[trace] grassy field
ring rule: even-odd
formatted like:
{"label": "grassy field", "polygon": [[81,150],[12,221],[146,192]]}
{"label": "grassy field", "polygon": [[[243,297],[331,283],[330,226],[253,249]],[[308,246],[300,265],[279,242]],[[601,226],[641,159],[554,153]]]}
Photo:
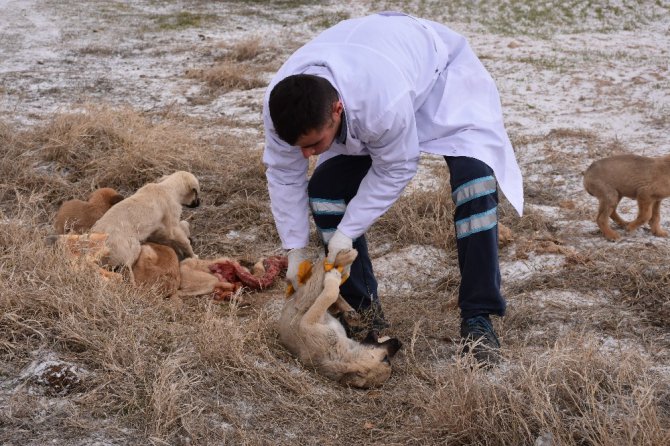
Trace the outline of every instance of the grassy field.
{"label": "grassy field", "polygon": [[[0,445],[216,445],[220,444],[567,445],[661,445],[670,443],[670,242],[644,228],[613,243],[605,241],[594,223],[597,201],[583,190],[581,174],[592,161],[611,154],[632,152],[652,156],[670,153],[670,4],[666,1],[364,1],[360,2],[256,1],[88,1],[75,3],[0,0],[0,227]],[[203,205],[183,214],[191,222],[194,249],[201,257],[226,256],[249,260],[281,253],[269,206],[262,156],[263,134],[260,111],[265,84],[287,56],[316,33],[342,19],[394,8],[446,23],[465,35],[499,85],[506,122],[524,177],[526,208],[521,219],[503,198],[499,216],[513,235],[500,251],[507,316],[494,321],[503,345],[501,365],[487,371],[458,355],[458,274],[447,168],[439,158],[426,156],[406,193],[370,231],[369,240],[391,334],[404,341],[391,378],[381,389],[364,391],[340,387],[299,364],[278,342],[275,325],[284,300],[282,284],[261,293],[244,292],[248,308],[198,297],[179,304],[162,300],[154,291],[103,281],[85,271],[73,271],[57,250],[44,244],[60,202],[85,197],[96,187],[114,187],[127,196],[143,184],[175,170],[190,170],[201,180]],[[620,210],[626,220],[636,216],[636,203],[624,200]],[[662,227],[669,229],[667,205],[662,210]]]}

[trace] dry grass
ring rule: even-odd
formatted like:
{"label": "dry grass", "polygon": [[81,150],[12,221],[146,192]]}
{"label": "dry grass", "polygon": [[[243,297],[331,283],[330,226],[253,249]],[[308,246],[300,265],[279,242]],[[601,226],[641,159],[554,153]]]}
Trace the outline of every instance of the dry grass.
{"label": "dry grass", "polygon": [[670,253],[662,247],[652,247],[642,250],[636,247],[621,248],[615,246],[597,251],[590,250],[576,253],[568,259],[560,270],[532,277],[525,281],[516,283],[510,291],[515,294],[531,290],[553,289],[574,290],[585,293],[607,290],[620,296],[619,301],[632,309],[639,318],[652,325],[666,329],[670,328],[670,274],[666,267],[665,261]]}
{"label": "dry grass", "polygon": [[[0,374],[17,377],[28,364],[49,354],[85,369],[79,385],[66,395],[49,396],[34,381],[23,380],[0,411],[1,441],[11,443],[26,433],[35,442],[49,442],[57,431],[64,443],[97,433],[117,441],[150,444],[341,444],[532,444],[540,436],[553,438],[556,444],[663,444],[669,438],[669,383],[650,369],[650,358],[630,347],[613,355],[603,351],[585,326],[600,327],[602,334],[641,333],[644,339],[667,345],[662,331],[667,329],[668,276],[659,260],[668,254],[660,251],[653,258],[632,250],[568,256],[562,271],[532,276],[505,288],[512,303],[507,319],[499,324],[506,360],[499,368],[486,372],[457,356],[456,274],[448,273],[433,287],[419,287],[410,295],[383,296],[394,333],[406,342],[404,352],[396,361],[394,377],[383,389],[365,392],[341,388],[299,365],[277,342],[274,325],[281,302],[281,286],[253,297],[250,310],[195,299],[180,307],[158,299],[152,292],[133,289],[123,284],[105,283],[84,272],[72,272],[61,260],[61,255],[41,242],[57,200],[82,195],[94,186],[116,186],[126,192],[173,169],[191,169],[202,181],[205,205],[191,213],[196,251],[202,255],[259,256],[273,252],[278,244],[270,215],[260,154],[243,141],[229,137],[229,146],[216,149],[192,137],[189,125],[174,116],[147,116],[129,109],[89,108],[79,113],[59,115],[43,126],[21,131],[1,126],[3,184],[0,208],[5,219],[0,225]],[[377,224],[371,236],[375,243],[398,247],[424,243],[453,251],[452,206],[447,175],[435,191],[419,191],[402,198]],[[617,291],[621,302],[599,310],[541,309],[524,295],[572,289],[588,295],[602,289]],[[501,203],[501,216],[517,236],[516,247],[557,231],[540,213],[530,211],[525,219],[514,218],[508,203]],[[530,335],[535,328],[568,327],[567,334]],[[60,401],[44,416],[41,408],[49,401]],[[631,311],[638,315],[624,323],[616,319]]]}
{"label": "dry grass", "polygon": [[186,77],[202,80],[208,86],[212,93],[224,93],[233,90],[246,90],[265,86],[267,83],[263,78],[259,76],[256,70],[248,64],[239,63],[230,61],[225,61],[205,69],[189,70]]}
{"label": "dry grass", "polygon": [[247,90],[266,86],[270,75],[279,67],[277,57],[279,50],[274,46],[265,42],[260,37],[256,36],[241,40],[232,44],[222,43],[217,46],[214,51],[209,52],[213,60],[212,65],[205,68],[195,68],[187,70],[185,77],[202,81],[206,87],[199,96],[188,99],[194,104],[208,104],[216,97],[231,91],[240,90]]}
{"label": "dry grass", "polygon": [[[542,135],[513,135],[514,145],[525,160],[527,210],[520,220],[504,199],[500,203],[501,221],[511,228],[516,241],[500,250],[505,265],[556,257],[557,267],[544,267],[515,280],[502,279],[509,306],[506,318],[494,321],[503,342],[503,363],[492,370],[482,370],[458,355],[458,283],[448,175],[444,175],[436,189],[404,195],[370,231],[373,253],[393,256],[397,249],[425,245],[446,250],[444,263],[429,283],[410,282],[411,290],[382,295],[392,334],[406,345],[394,363],[394,376],[381,390],[359,391],[340,387],[298,364],[277,342],[275,324],[282,301],[282,286],[249,296],[250,309],[196,298],[180,306],[157,298],[153,292],[100,281],[94,275],[69,270],[60,253],[42,243],[52,216],[61,200],[85,197],[95,187],[112,186],[127,194],[147,182],[178,169],[189,170],[201,179],[203,206],[184,214],[192,223],[195,251],[203,257],[223,255],[252,259],[275,253],[279,244],[270,212],[258,136],[240,138],[238,116],[210,120],[180,117],[168,109],[158,115],[96,105],[52,116],[39,125],[18,128],[0,123],[0,444],[91,444],[97,441],[116,444],[374,444],[533,445],[539,437],[557,445],[670,444],[669,321],[668,252],[661,243],[599,244],[583,230],[565,228],[582,222],[587,211],[577,193],[580,172],[591,160],[625,150],[621,141],[604,139],[596,130],[556,129]],[[263,87],[285,52],[300,44],[293,35],[274,48],[257,36],[201,51],[205,58],[186,75],[203,83],[202,105],[227,92]],[[50,357],[82,368],[81,381],[66,392],[51,392],[30,376],[31,363],[44,363]],[[532,29],[557,8],[538,11],[528,21],[506,20],[528,12],[508,3],[487,13],[504,21],[484,21],[487,28]],[[152,17],[163,32],[200,26],[215,17],[187,13]],[[390,5],[446,12],[440,2],[381,2]],[[563,60],[538,57],[530,61],[561,72]],[[667,123],[660,107],[648,113],[649,124],[660,128]],[[344,13],[310,15],[309,22],[319,27]],[[93,45],[79,50],[86,57],[104,56],[110,49]],[[447,8],[469,16],[473,6],[459,3]],[[548,28],[567,16],[564,8]],[[558,208],[557,219],[545,208]],[[159,46],[155,54],[170,53]]]}
{"label": "dry grass", "polygon": [[388,241],[392,241],[392,247],[411,245],[433,245],[450,251],[455,245],[455,234],[453,228],[452,216],[454,212],[448,175],[444,173],[436,190],[422,191],[404,195],[397,201],[385,215],[380,218],[371,231],[371,237]]}

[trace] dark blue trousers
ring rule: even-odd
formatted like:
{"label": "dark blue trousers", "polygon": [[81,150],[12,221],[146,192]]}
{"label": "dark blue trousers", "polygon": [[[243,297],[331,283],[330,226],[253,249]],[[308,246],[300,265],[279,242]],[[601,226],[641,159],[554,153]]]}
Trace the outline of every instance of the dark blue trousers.
{"label": "dark blue trousers", "polygon": [[[454,217],[461,282],[459,292],[459,304],[463,318],[484,314],[504,315],[506,303],[500,292],[500,275],[498,259],[497,206],[498,201],[497,186],[491,169],[484,163],[472,157],[445,157],[451,173],[452,198],[456,205]],[[316,168],[309,182],[308,191],[313,217],[325,246],[343,217],[346,205],[357,193],[359,185],[371,166],[371,158],[367,156],[355,156],[339,155],[328,160]],[[363,234],[353,242],[353,246],[358,252],[358,256],[351,269],[350,278],[340,288],[341,294],[352,307],[362,311],[373,305],[379,305],[377,285],[368,251],[366,238]]]}

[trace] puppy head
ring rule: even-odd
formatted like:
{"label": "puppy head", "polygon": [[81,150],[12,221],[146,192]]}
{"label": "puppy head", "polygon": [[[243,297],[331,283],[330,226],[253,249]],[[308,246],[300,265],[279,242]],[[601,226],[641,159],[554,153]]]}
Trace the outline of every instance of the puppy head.
{"label": "puppy head", "polygon": [[178,171],[172,174],[163,177],[157,182],[160,184],[164,184],[173,189],[179,198],[179,202],[183,205],[190,208],[194,208],[200,205],[199,193],[200,193],[199,181],[194,175],[189,172],[183,171]]}
{"label": "puppy head", "polygon": [[361,343],[364,349],[361,353],[348,372],[344,374],[340,380],[340,384],[361,388],[379,387],[390,378],[392,371],[390,359],[395,355],[402,345],[398,339],[392,338],[380,342],[376,331],[371,331],[366,338]]}
{"label": "puppy head", "polygon": [[101,188],[92,192],[89,198],[89,202],[99,204],[103,204],[110,207],[116,204],[124,199],[124,196],[118,193],[115,189],[111,188]]}

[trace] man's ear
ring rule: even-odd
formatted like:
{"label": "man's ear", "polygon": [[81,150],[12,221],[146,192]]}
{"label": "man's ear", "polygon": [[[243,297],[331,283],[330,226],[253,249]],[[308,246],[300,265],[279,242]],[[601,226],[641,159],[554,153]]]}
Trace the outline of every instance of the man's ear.
{"label": "man's ear", "polygon": [[337,101],[333,103],[332,111],[333,115],[339,116],[342,113],[343,109],[343,103],[338,99]]}

